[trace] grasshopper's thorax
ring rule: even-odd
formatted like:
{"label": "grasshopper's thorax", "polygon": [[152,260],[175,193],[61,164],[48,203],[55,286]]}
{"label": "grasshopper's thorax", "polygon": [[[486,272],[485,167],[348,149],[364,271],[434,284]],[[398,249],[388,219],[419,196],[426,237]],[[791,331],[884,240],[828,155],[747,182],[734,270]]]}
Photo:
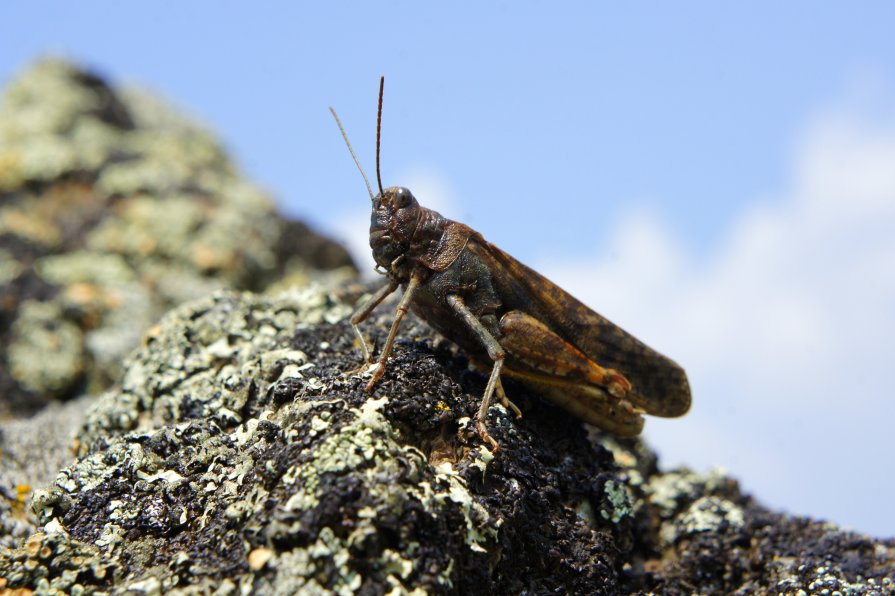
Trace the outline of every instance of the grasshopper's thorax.
{"label": "grasshopper's thorax", "polygon": [[406,281],[413,270],[421,268],[433,271],[442,271],[451,265],[463,249],[472,230],[462,224],[447,219],[435,211],[420,206],[408,189],[401,187],[391,187],[374,199],[370,231],[370,243],[376,263],[390,275],[402,282]]}

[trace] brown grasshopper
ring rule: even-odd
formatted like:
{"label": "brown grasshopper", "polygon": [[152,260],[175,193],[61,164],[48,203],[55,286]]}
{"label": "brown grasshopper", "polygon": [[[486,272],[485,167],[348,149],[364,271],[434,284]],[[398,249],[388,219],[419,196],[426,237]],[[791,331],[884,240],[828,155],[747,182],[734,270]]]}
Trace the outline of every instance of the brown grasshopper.
{"label": "brown grasshopper", "polygon": [[[484,239],[477,231],[421,206],[407,188],[399,187],[382,188],[379,163],[384,76],[380,81],[376,147],[376,170],[379,194],[375,196],[335,111],[331,110],[353,158],[365,180],[372,203],[370,243],[378,272],[387,276],[389,282],[360,306],[351,317],[352,327],[360,342],[366,366],[373,374],[366,388],[369,392],[383,375],[400,324],[409,309],[447,338],[466,350],[474,366],[490,374],[475,421],[478,434],[496,449],[498,443],[487,433],[486,418],[494,394],[520,417],[520,410],[508,400],[501,384],[501,376],[517,379],[584,421],[619,436],[637,436],[642,430],[644,413],[664,417],[679,417],[689,410],[691,399],[688,380],[682,368],[595,312],[550,281]],[[404,292],[382,351],[376,363],[358,325],[400,285]]]}

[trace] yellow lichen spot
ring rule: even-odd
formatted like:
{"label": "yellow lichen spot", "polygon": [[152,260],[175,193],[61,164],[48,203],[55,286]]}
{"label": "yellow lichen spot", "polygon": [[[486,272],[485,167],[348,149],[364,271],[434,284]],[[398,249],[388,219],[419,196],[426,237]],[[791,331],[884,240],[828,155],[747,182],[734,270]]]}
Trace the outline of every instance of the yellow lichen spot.
{"label": "yellow lichen spot", "polygon": [[143,341],[144,345],[148,345],[158,338],[161,334],[162,330],[161,326],[156,324],[149,328],[146,332],[144,336]]}
{"label": "yellow lichen spot", "polygon": [[146,237],[140,240],[137,244],[137,252],[143,256],[147,256],[151,255],[157,251],[158,244],[156,240],[152,238]]}
{"label": "yellow lichen spot", "polygon": [[43,542],[46,537],[46,534],[39,532],[29,537],[25,543],[25,551],[29,557],[33,558],[37,556],[43,546]]}
{"label": "yellow lichen spot", "polygon": [[0,212],[0,230],[11,233],[26,240],[46,246],[55,246],[61,242],[61,233],[55,223],[45,218],[40,218],[16,209],[7,209]]}
{"label": "yellow lichen spot", "polygon": [[90,311],[86,322],[88,327],[96,327],[102,319],[102,312],[119,309],[123,304],[124,300],[119,292],[113,291],[95,284],[86,282],[77,282],[65,287],[64,297],[68,302]]}
{"label": "yellow lichen spot", "polygon": [[215,247],[205,244],[200,243],[193,246],[191,252],[191,260],[199,270],[206,271],[211,271],[231,268],[238,264],[238,260],[233,250],[222,247]]}
{"label": "yellow lichen spot", "polygon": [[9,151],[0,153],[0,190],[12,190],[22,185],[24,177],[22,163],[19,154]]}
{"label": "yellow lichen spot", "polygon": [[248,564],[251,569],[257,571],[263,569],[273,557],[275,553],[272,549],[264,547],[260,547],[251,551],[248,556],[247,561]]}
{"label": "yellow lichen spot", "polygon": [[30,484],[18,484],[16,487],[16,499],[18,503],[23,505],[28,495],[32,492],[33,488]]}
{"label": "yellow lichen spot", "polygon": [[102,296],[102,290],[94,284],[83,282],[78,282],[67,287],[65,291],[65,298],[69,301],[83,306],[99,300]]}
{"label": "yellow lichen spot", "polygon": [[435,406],[435,411],[440,413],[441,412],[450,412],[451,410],[450,406],[445,402],[443,400],[439,400],[439,401]]}

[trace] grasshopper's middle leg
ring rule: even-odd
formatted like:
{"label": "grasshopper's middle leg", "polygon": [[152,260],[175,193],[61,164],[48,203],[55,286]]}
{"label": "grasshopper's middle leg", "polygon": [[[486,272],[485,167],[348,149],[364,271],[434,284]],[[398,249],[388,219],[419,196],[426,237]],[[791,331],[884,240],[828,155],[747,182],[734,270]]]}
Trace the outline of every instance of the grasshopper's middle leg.
{"label": "grasshopper's middle leg", "polygon": [[501,400],[511,405],[513,410],[518,414],[519,410],[507,400],[500,380],[500,374],[505,358],[505,352],[500,344],[482,323],[468,308],[460,296],[454,295],[449,295],[446,302],[460,315],[463,320],[478,336],[492,361],[493,365],[479,409],[476,415],[476,429],[482,439],[490,444],[495,449],[499,449],[499,444],[488,434],[486,422],[487,414],[493,396],[496,390]]}

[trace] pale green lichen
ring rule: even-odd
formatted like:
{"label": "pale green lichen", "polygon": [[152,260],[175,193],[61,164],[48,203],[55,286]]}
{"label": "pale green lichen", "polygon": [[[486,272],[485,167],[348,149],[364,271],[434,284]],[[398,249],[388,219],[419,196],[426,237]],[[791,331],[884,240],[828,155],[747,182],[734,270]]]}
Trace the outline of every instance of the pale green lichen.
{"label": "pale green lichen", "polygon": [[41,395],[60,396],[71,389],[83,373],[84,359],[84,337],[78,326],[66,320],[60,306],[56,303],[32,301],[27,301],[19,307],[19,315],[12,327],[11,334],[12,339],[7,348],[7,358],[11,375],[23,386]]}
{"label": "pale green lichen", "polygon": [[35,264],[35,270],[46,282],[66,288],[56,299],[63,309],[90,322],[84,333],[85,348],[92,357],[92,365],[107,372],[109,377],[115,376],[121,365],[121,361],[139,340],[143,332],[153,321],[154,306],[150,290],[138,280],[134,271],[120,255],[87,251],[76,251],[71,253],[51,255],[38,259]]}
{"label": "pale green lichen", "polygon": [[[435,475],[435,483],[417,482],[426,466],[424,455],[411,447],[399,445],[395,431],[379,411],[389,400],[383,398],[367,400],[360,408],[347,410],[355,417],[326,437],[311,451],[312,459],[291,467],[283,477],[283,483],[295,487],[289,501],[279,506],[286,512],[310,511],[326,496],[320,492],[322,474],[349,475],[367,487],[374,501],[357,513],[354,529],[346,539],[338,539],[328,527],[322,529],[316,542],[306,550],[278,553],[275,567],[288,561],[293,573],[315,577],[315,560],[325,560],[337,566],[339,580],[331,589],[336,593],[352,593],[360,586],[361,576],[351,569],[349,550],[352,544],[359,544],[376,532],[375,520],[386,511],[400,511],[408,498],[419,499],[433,514],[451,504],[459,506],[467,521],[468,544],[471,549],[481,552],[483,543],[496,537],[496,523],[491,531],[480,530],[490,520],[487,512],[474,501],[457,474],[448,468],[439,469]],[[379,563],[395,593],[409,593],[412,588],[405,583],[415,569],[411,553],[386,550]],[[396,476],[396,461],[402,461],[406,485],[382,483],[381,479]],[[321,416],[308,412],[304,415],[311,417],[311,427],[318,426],[321,431],[331,427]],[[273,584],[278,589],[286,585],[299,587],[295,578],[277,578]],[[302,527],[296,522],[289,526],[280,528],[277,533],[295,533]],[[300,590],[314,592],[318,587],[312,583],[300,583]],[[446,573],[440,580],[448,588],[451,580]],[[306,411],[314,404],[301,404]]]}
{"label": "pale green lichen", "polygon": [[158,578],[149,576],[151,577],[132,582],[123,587],[125,591],[137,594],[141,594],[147,596],[160,596],[162,593],[162,583]]}
{"label": "pale green lichen", "polygon": [[[0,557],[0,578],[5,579],[4,586],[20,585],[32,579],[31,589],[21,591],[43,595],[70,594],[106,594],[108,587],[114,580],[118,572],[114,562],[102,554],[96,546],[74,540],[64,531],[53,530],[35,533],[22,545],[6,553],[8,557]],[[17,593],[17,589],[0,592]],[[11,560],[19,563],[10,565]]]}
{"label": "pale green lichen", "polygon": [[133,270],[121,255],[108,253],[99,253],[87,251],[75,251],[68,253],[44,256],[35,262],[35,270],[42,278],[51,283],[62,285],[68,285],[76,283],[88,283],[108,287],[112,287],[127,284],[137,280]]}
{"label": "pale green lichen", "polygon": [[604,501],[605,506],[600,508],[600,515],[605,519],[615,524],[619,523],[623,518],[632,516],[634,505],[634,500],[627,486],[614,480],[608,480],[604,485],[603,490],[606,498]]}
{"label": "pale green lichen", "polygon": [[587,427],[589,442],[607,449],[612,453],[616,463],[624,470],[631,486],[639,486],[644,483],[643,476],[638,468],[644,458],[645,454],[641,452],[644,448],[642,441],[637,441],[633,447],[622,445],[618,439],[594,427]]}
{"label": "pale green lichen", "polygon": [[[351,408],[335,391],[331,399],[296,400],[240,421],[250,381],[264,394],[281,382],[316,387],[312,396],[332,390],[332,380],[306,378],[309,356],[287,344],[300,320],[337,320],[350,312],[318,289],[289,292],[278,299],[223,293],[181,308],[164,318],[144,349],[130,363],[121,390],[107,395],[90,415],[91,436],[102,436],[102,450],[86,455],[57,478],[57,491],[37,497],[42,521],[50,523],[64,504],[84,491],[98,490],[102,483],[118,477],[133,478],[144,485],[141,498],[116,498],[107,505],[108,522],[99,530],[108,553],[136,547],[118,541],[119,528],[140,523],[161,527],[171,524],[200,528],[223,516],[233,524],[244,524],[247,534],[265,536],[273,553],[264,567],[274,572],[254,588],[278,590],[290,586],[304,593],[323,589],[316,578],[336,566],[327,588],[337,593],[352,593],[363,579],[353,564],[350,553],[376,541],[379,519],[390,519],[408,509],[438,518],[445,515],[461,520],[463,545],[474,553],[485,552],[495,540],[500,523],[471,494],[460,475],[447,464],[432,470],[420,450],[404,443],[382,412],[390,400],[384,395]],[[351,477],[368,500],[352,517],[353,524],[348,535],[334,533],[328,526],[321,527],[310,546],[280,549],[308,531],[299,520],[312,518],[332,488],[332,477]],[[209,419],[217,424],[235,424],[230,432],[202,439],[201,459],[193,452],[183,467],[208,466],[202,472],[190,477],[144,446],[180,444],[182,435],[196,436],[196,422],[176,422],[182,400],[208,407]],[[393,594],[414,593],[412,579],[417,574],[419,543],[410,541],[399,548],[386,548],[374,565]],[[279,473],[275,460],[265,458],[272,424],[281,429],[277,441],[301,445],[302,460]],[[162,495],[186,486],[197,498],[192,510],[166,508]],[[270,507],[272,490],[285,494],[272,511],[272,521],[258,526],[257,513]],[[437,570],[434,581],[450,590],[454,566]],[[245,480],[260,469],[277,480],[274,486]],[[115,429],[133,430],[116,436]],[[164,573],[163,584],[174,579]]]}
{"label": "pale green lichen", "polygon": [[700,494],[725,493],[730,482],[723,468],[715,468],[706,475],[700,475],[686,468],[681,468],[658,475],[654,475],[644,487],[650,504],[658,510],[663,519],[670,519],[681,507],[686,505]]}
{"label": "pale green lichen", "polygon": [[0,249],[0,284],[5,284],[11,282],[24,272],[26,268],[6,250]]}
{"label": "pale green lichen", "polygon": [[664,524],[660,531],[660,537],[664,543],[669,545],[682,538],[701,533],[716,533],[726,530],[737,530],[745,526],[745,517],[742,509],[729,500],[713,496],[703,496],[694,501],[686,511],[671,523]]}
{"label": "pale green lichen", "polygon": [[777,594],[792,594],[796,596],[806,596],[815,594],[829,596],[875,596],[889,595],[895,593],[895,582],[889,577],[884,577],[880,579],[858,577],[853,580],[848,580],[840,569],[830,566],[819,566],[810,568],[802,564],[798,569],[799,577],[788,578],[778,581],[774,587]]}
{"label": "pale green lichen", "polygon": [[43,301],[54,303],[81,332],[79,361],[71,362],[68,348],[55,360],[77,373],[77,379],[60,378],[56,371],[39,372],[40,360],[17,363],[11,403],[26,402],[28,392],[48,390],[46,397],[54,398],[75,386],[97,394],[120,376],[122,360],[139,342],[142,332],[171,307],[225,288],[262,288],[274,279],[287,278],[291,262],[304,262],[305,279],[312,276],[305,255],[281,255],[284,233],[298,229],[277,214],[271,198],[261,189],[242,178],[219,141],[204,128],[176,113],[176,109],[139,91],[122,93],[100,78],[61,60],[44,60],[11,80],[0,98],[0,191],[12,191],[0,209],[0,235],[15,237],[16,253],[0,252],[0,284],[36,272],[43,284],[21,283],[10,288],[14,306],[38,294]]}
{"label": "pale green lichen", "polygon": [[95,118],[78,118],[74,123],[71,133],[67,135],[73,145],[78,151],[78,167],[88,171],[99,171],[107,162],[110,156],[121,152],[122,129],[116,127]]}
{"label": "pale green lichen", "polygon": [[[316,285],[283,294],[278,300],[245,294],[246,309],[228,313],[226,325],[215,315],[207,319],[193,316],[195,312],[212,312],[215,304],[237,298],[235,294],[223,292],[169,313],[162,324],[168,326],[189,322],[191,330],[188,338],[180,334],[165,335],[152,341],[160,343],[165,355],[133,360],[122,381],[122,391],[103,397],[89,419],[89,426],[110,427],[131,430],[140,419],[139,412],[148,406],[157,418],[144,420],[153,424],[177,418],[179,405],[186,396],[204,405],[209,414],[228,426],[242,422],[239,415],[249,396],[250,385],[246,379],[266,379],[272,384],[285,377],[303,380],[308,357],[300,351],[279,347],[281,341],[307,318],[320,321],[325,317],[344,317],[351,309],[336,302]],[[159,396],[151,403],[130,397],[146,393]],[[203,398],[198,388],[212,386],[219,389]]]}
{"label": "pale green lichen", "polygon": [[98,109],[101,101],[91,89],[71,83],[78,71],[68,63],[53,59],[44,59],[23,74],[10,81],[0,101],[0,137],[7,142],[14,142],[47,133],[61,135],[69,131],[75,116]]}
{"label": "pale green lichen", "polygon": [[594,526],[597,524],[597,519],[593,508],[591,504],[588,500],[583,500],[576,504],[575,508],[576,516]]}
{"label": "pale green lichen", "polygon": [[0,165],[0,189],[12,189],[21,186],[24,181],[50,181],[70,172],[94,170],[109,158],[114,146],[112,134],[97,116],[104,106],[105,98],[78,79],[80,72],[72,66],[60,60],[44,60],[20,76],[12,80],[0,100]]}
{"label": "pale green lichen", "polygon": [[[474,499],[462,477],[457,473],[450,462],[443,462],[435,467],[436,484],[422,481],[414,491],[418,499],[432,507],[436,505],[442,506],[448,500],[460,507],[466,526],[466,543],[470,549],[476,552],[488,552],[484,545],[490,541],[496,539],[499,528],[502,524],[502,520],[493,518],[484,507]],[[437,487],[439,484],[447,489]]]}

